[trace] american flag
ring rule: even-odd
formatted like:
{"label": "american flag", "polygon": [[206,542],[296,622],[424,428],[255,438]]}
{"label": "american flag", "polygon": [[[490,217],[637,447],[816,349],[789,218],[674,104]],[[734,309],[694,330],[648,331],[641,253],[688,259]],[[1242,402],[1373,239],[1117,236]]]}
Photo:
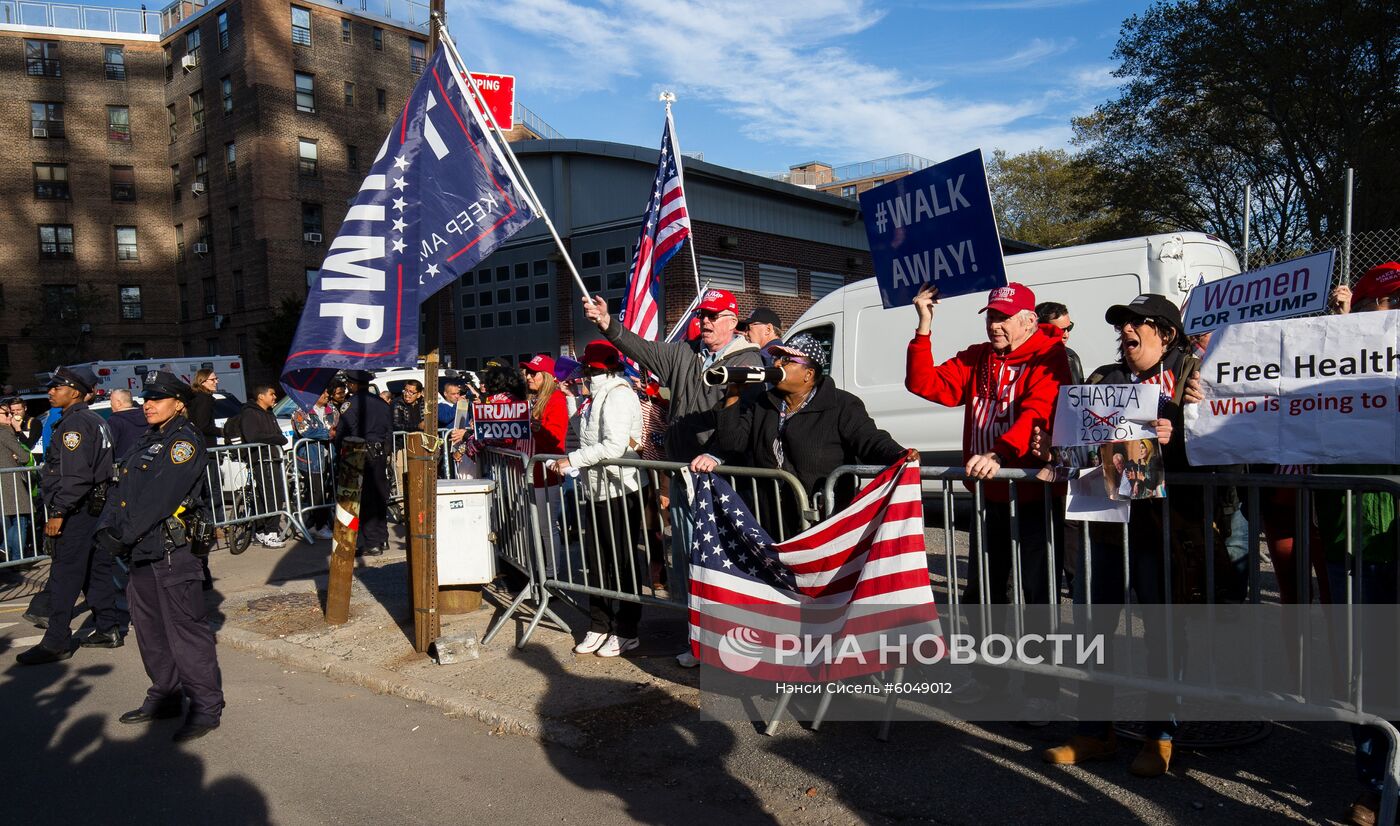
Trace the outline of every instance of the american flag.
{"label": "american flag", "polygon": [[690,225],[673,136],[672,120],[668,111],[662,138],[659,163],[631,268],[622,313],[623,326],[644,339],[654,341],[659,337],[661,328],[661,311],[658,301],[659,276],[666,264],[679,250],[690,233]]}
{"label": "american flag", "polygon": [[[893,653],[882,654],[882,642],[894,649],[903,638],[912,652],[913,639],[941,634],[926,560],[920,477],[917,463],[900,461],[881,472],[843,511],[788,540],[775,543],[732,487],[716,474],[697,474],[692,504],[695,523],[690,569],[690,633],[693,653],[706,664],[754,678],[792,682],[848,678],[883,671],[902,664]],[[828,655],[793,649],[794,639],[830,640]]]}

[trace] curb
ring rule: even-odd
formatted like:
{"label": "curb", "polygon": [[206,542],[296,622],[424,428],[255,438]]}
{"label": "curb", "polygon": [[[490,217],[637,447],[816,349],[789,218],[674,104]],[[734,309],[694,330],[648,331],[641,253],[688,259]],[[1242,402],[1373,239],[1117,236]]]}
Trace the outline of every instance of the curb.
{"label": "curb", "polygon": [[267,657],[304,670],[318,672],[336,681],[356,685],[377,693],[419,702],[493,726],[499,731],[570,747],[581,747],[587,741],[581,730],[571,724],[543,719],[536,715],[482,698],[467,696],[405,677],[388,669],[354,663],[333,655],[314,651],[237,627],[225,626],[216,631],[217,641],[239,650]]}

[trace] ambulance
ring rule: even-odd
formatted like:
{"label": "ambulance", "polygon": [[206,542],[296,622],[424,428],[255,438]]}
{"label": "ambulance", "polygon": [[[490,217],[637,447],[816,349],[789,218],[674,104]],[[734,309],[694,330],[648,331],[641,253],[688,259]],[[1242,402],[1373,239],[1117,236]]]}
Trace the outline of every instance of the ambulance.
{"label": "ambulance", "polygon": [[146,373],[156,370],[172,372],[184,381],[192,385],[197,372],[202,369],[213,369],[219,378],[219,390],[241,403],[247,396],[243,367],[244,361],[240,356],[210,356],[173,359],[153,359],[106,361],[95,361],[72,366],[85,366],[91,369],[99,380],[98,395],[104,397],[114,389],[127,389],[139,398]]}

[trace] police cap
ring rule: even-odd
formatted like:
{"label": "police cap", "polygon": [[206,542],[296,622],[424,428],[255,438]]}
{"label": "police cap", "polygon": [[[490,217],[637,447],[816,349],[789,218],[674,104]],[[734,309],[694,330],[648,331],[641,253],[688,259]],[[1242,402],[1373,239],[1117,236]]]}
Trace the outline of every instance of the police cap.
{"label": "police cap", "polygon": [[98,379],[91,369],[82,366],[72,368],[60,366],[53,371],[48,387],[66,386],[74,388],[84,394],[93,392],[98,383]]}
{"label": "police cap", "polygon": [[188,403],[193,395],[193,391],[191,387],[172,373],[165,371],[150,371],[145,376],[142,393],[143,398],[147,400],[170,398],[175,398]]}
{"label": "police cap", "polygon": [[347,370],[342,372],[346,380],[352,382],[357,382],[363,384],[367,384],[373,380],[374,376],[372,372],[364,370]]}

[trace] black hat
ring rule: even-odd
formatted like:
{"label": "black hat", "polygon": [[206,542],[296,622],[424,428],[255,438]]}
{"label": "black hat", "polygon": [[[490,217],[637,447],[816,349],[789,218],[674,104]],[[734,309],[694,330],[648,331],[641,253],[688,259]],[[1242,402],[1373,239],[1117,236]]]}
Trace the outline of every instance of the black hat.
{"label": "black hat", "polygon": [[95,374],[89,368],[80,366],[71,368],[59,366],[53,371],[48,387],[67,386],[76,389],[85,394],[93,392],[99,382]]}
{"label": "black hat", "polygon": [[753,310],[747,319],[742,321],[736,326],[739,331],[745,331],[750,324],[758,323],[772,325],[775,329],[781,327],[781,322],[779,317],[773,310],[763,307],[758,307]]}
{"label": "black hat", "polygon": [[364,370],[347,370],[343,372],[344,378],[348,381],[366,384],[374,380],[374,376],[372,372]]}
{"label": "black hat", "polygon": [[148,400],[170,398],[175,398],[188,403],[194,394],[192,388],[174,374],[166,371],[151,371],[145,374],[142,392],[143,399]]}
{"label": "black hat", "polygon": [[1180,311],[1176,304],[1164,296],[1157,294],[1141,294],[1126,305],[1114,305],[1107,310],[1105,316],[1106,321],[1115,326],[1120,326],[1129,320],[1146,318],[1166,324],[1176,329],[1180,333],[1183,329]]}

